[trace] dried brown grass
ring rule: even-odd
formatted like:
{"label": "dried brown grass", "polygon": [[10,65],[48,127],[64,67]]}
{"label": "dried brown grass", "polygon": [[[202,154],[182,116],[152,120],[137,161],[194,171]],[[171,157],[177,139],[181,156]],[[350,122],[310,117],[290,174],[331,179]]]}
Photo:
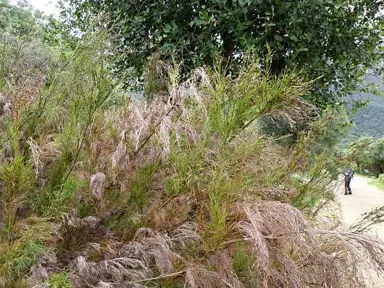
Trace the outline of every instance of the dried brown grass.
{"label": "dried brown grass", "polygon": [[204,245],[203,237],[198,234],[197,225],[191,222],[181,225],[172,235],[162,234],[150,228],[140,228],[129,244],[119,244],[109,258],[95,263],[81,256],[77,258],[74,273],[83,280],[84,287],[95,287],[104,283],[111,285],[144,285],[169,278],[187,287],[246,287],[239,279],[233,269],[232,252],[238,242],[243,242],[256,259],[251,268],[257,272],[259,287],[310,287],[314,286],[335,287],[366,287],[364,271],[371,269],[383,273],[384,256],[383,243],[368,236],[350,232],[331,230],[321,230],[312,227],[300,211],[287,204],[263,201],[259,203],[239,205],[239,221],[233,235],[239,237],[228,241],[217,251],[212,254],[201,251],[200,257],[194,258],[191,248]]}

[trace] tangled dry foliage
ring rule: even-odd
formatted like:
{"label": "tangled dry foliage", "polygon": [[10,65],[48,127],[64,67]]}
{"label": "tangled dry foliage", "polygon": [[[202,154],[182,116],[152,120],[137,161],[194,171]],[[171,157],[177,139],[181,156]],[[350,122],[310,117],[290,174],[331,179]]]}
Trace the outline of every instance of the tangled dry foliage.
{"label": "tangled dry foliage", "polygon": [[[151,102],[127,100],[109,101],[122,97],[120,86],[110,77],[103,53],[95,53],[92,41],[78,48],[60,70],[51,76],[51,84],[19,97],[10,90],[5,92],[0,103],[3,110],[1,128],[1,203],[0,286],[8,287],[176,287],[364,287],[366,283],[363,272],[370,267],[381,273],[384,266],[384,247],[380,242],[354,230],[345,231],[316,216],[319,209],[332,200],[331,179],[324,171],[328,154],[311,154],[311,146],[316,140],[316,135],[326,128],[327,116],[313,120],[315,108],[302,99],[312,86],[298,74],[290,73],[275,78],[251,61],[235,80],[224,76],[222,71],[198,69],[188,80],[180,82],[177,67],[160,63],[167,89],[156,94]],[[282,117],[289,122],[314,121],[313,128],[301,135],[295,147],[287,148],[258,132],[257,122],[264,114]],[[8,109],[5,103],[19,103],[23,109]],[[293,176],[304,174],[309,180],[304,182]],[[96,45],[103,43],[103,38],[98,36]]]}

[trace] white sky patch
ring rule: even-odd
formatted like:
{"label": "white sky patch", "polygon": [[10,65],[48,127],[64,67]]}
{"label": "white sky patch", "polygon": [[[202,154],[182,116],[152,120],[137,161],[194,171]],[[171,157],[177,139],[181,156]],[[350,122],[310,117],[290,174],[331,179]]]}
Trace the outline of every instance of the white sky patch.
{"label": "white sky patch", "polygon": [[[39,10],[45,13],[46,14],[55,16],[59,16],[58,0],[28,0],[29,4],[30,3],[34,10]],[[11,0],[10,2],[11,4],[15,4],[19,1],[17,0]]]}
{"label": "white sky patch", "polygon": [[34,8],[34,9],[39,10],[40,10],[45,13],[50,15],[57,16],[59,15],[59,8],[57,7],[58,3],[58,1],[56,0],[29,0],[29,1]]}

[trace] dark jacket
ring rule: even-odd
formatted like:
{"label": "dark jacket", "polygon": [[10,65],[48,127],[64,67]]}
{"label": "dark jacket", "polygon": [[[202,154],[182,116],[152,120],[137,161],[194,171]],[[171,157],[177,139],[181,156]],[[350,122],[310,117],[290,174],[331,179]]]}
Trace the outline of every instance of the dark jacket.
{"label": "dark jacket", "polygon": [[345,174],[345,179],[349,179],[348,180],[352,179],[353,175],[354,177],[354,172],[352,168],[349,168],[345,171],[344,176]]}

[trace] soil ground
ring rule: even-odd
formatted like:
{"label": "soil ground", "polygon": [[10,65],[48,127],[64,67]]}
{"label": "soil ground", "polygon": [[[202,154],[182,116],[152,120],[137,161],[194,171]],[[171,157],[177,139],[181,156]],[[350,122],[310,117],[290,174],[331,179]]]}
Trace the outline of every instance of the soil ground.
{"label": "soil ground", "polygon": [[[380,206],[384,206],[384,191],[374,186],[369,185],[370,179],[362,176],[355,175],[351,182],[352,195],[344,195],[344,188],[342,184],[337,191],[338,197],[341,204],[342,220],[345,224],[350,225],[358,221],[362,214],[370,211],[374,208]],[[374,225],[371,233],[384,241],[384,223]],[[372,287],[380,287],[384,288],[384,278],[380,278],[374,277],[374,283]]]}

